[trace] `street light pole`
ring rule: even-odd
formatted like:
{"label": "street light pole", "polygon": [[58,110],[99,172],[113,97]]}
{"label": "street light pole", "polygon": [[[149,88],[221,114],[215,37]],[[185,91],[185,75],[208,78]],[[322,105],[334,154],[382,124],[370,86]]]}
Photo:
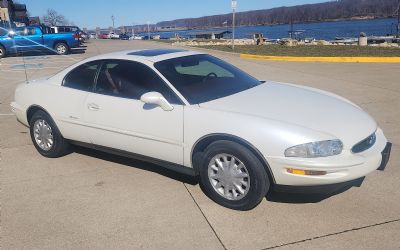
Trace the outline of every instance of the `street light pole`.
{"label": "street light pole", "polygon": [[115,19],[114,15],[111,16],[112,22],[113,27],[112,25],[113,28],[113,32],[114,32],[115,26],[114,25]]}
{"label": "street light pole", "polygon": [[150,23],[148,20],[147,24],[148,28],[148,40],[150,40]]}
{"label": "street light pole", "polygon": [[400,0],[398,0],[398,5],[397,12],[398,16],[397,31],[397,38],[400,38]]}
{"label": "street light pole", "polygon": [[235,41],[234,43],[235,39],[235,14],[237,6],[237,1],[235,0],[231,0],[232,14],[233,14],[232,21],[232,50],[236,49],[235,48]]}

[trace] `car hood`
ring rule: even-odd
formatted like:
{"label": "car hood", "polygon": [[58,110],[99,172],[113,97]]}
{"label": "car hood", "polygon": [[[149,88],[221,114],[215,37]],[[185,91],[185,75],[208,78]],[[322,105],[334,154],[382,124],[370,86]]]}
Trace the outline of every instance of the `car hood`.
{"label": "car hood", "polygon": [[245,115],[250,115],[297,125],[303,127],[324,133],[342,140],[344,146],[350,147],[364,139],[376,131],[377,125],[375,121],[365,112],[355,105],[345,99],[330,93],[311,88],[288,84],[273,82],[267,82],[256,87],[240,93],[205,103],[201,103],[199,107],[227,112],[233,112]]}

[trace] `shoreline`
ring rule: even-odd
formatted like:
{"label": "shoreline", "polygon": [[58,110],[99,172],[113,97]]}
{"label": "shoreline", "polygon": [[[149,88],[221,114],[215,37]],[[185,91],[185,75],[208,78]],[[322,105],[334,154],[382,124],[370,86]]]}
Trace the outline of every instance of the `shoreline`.
{"label": "shoreline", "polygon": [[[314,24],[325,23],[346,22],[350,22],[374,20],[393,19],[397,21],[395,17],[382,17],[364,16],[366,17],[361,17],[359,18],[355,17],[347,18],[333,19],[329,19],[321,21],[296,22],[292,24],[294,25],[301,25]],[[185,31],[200,31],[204,30],[221,29],[231,29],[231,26],[214,26],[212,27],[208,27],[194,28],[190,29],[190,28],[183,29],[183,28],[179,29],[163,30],[159,30],[151,32],[152,33],[174,32]],[[283,26],[290,25],[290,23],[277,23],[275,24],[268,24],[248,25],[244,25],[236,26],[236,28],[249,27],[266,27]],[[141,32],[138,34],[143,33],[148,33],[146,32]]]}

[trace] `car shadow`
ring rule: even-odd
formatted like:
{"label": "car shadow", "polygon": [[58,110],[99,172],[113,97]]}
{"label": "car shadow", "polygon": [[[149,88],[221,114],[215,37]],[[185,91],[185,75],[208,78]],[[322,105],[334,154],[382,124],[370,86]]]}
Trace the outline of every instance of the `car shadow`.
{"label": "car shadow", "polygon": [[[317,203],[336,195],[343,193],[353,187],[360,187],[365,177],[352,181],[338,184],[323,186],[311,187],[301,188],[303,189],[290,188],[286,189],[281,187],[279,188],[273,186],[265,197],[269,202],[299,204]],[[143,170],[151,172],[194,186],[198,184],[204,193],[204,188],[199,181],[199,178],[173,171],[156,164],[121,156],[115,155],[92,149],[79,146],[73,146],[73,152],[83,155],[100,159],[107,161]]]}
{"label": "car shadow", "polygon": [[199,182],[198,178],[192,176],[179,173],[165,168],[161,166],[143,161],[125,157],[111,154],[96,150],[82,147],[78,146],[74,146],[73,149],[74,152],[86,156],[98,158],[103,160],[143,170],[156,173],[163,176],[173,179],[180,182],[186,183],[192,185],[197,185]]}
{"label": "car shadow", "polygon": [[[15,53],[11,52],[10,54],[7,54],[7,57],[11,57],[9,58],[16,57],[24,57],[37,56],[56,55],[57,55],[56,53],[52,51],[35,50],[33,51],[25,52],[21,52]],[[80,48],[82,47],[77,48],[72,48],[69,55],[78,54],[83,54],[86,52],[86,48]],[[67,54],[66,56],[68,56]]]}

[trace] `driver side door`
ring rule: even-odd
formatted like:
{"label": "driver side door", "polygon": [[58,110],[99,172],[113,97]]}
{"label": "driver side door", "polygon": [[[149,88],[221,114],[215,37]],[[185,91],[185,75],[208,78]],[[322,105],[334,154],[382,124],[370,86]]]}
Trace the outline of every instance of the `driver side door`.
{"label": "driver side door", "polygon": [[41,30],[39,28],[31,27],[26,27],[22,28],[18,28],[14,37],[15,45],[18,52],[24,52],[28,51],[37,50],[38,51],[43,49],[43,43]]}
{"label": "driver side door", "polygon": [[[181,101],[175,94],[151,68],[141,63],[123,60],[104,60],[96,81],[94,93],[90,93],[86,100],[84,115],[86,124],[91,128],[89,135],[93,144],[124,151],[177,164],[183,165],[183,113],[184,107]],[[144,94],[152,91],[160,93],[166,98],[173,107],[172,111],[165,111],[159,106],[144,104],[139,98]]]}

